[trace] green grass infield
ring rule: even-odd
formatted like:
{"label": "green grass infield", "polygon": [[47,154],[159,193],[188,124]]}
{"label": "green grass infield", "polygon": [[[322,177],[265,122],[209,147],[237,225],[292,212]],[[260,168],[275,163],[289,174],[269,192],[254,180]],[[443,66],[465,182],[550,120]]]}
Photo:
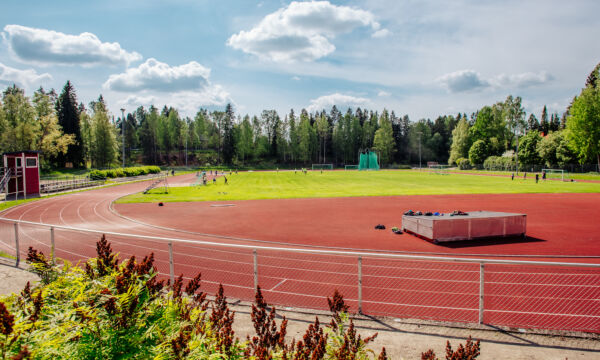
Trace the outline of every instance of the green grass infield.
{"label": "green grass infield", "polygon": [[424,172],[402,170],[376,171],[309,171],[305,174],[300,171],[258,172],[242,172],[227,176],[229,184],[225,185],[223,176],[218,178],[215,185],[210,180],[207,186],[192,186],[176,187],[170,186],[168,195],[164,193],[164,188],[159,187],[146,194],[138,193],[121,198],[116,203],[163,202],[246,200],[261,199],[345,197],[409,195],[457,194],[514,193],[583,193],[600,192],[600,183],[568,182],[541,180],[536,185],[535,178],[530,173],[525,181],[521,176],[512,180],[508,177],[467,175],[459,174],[440,175]]}

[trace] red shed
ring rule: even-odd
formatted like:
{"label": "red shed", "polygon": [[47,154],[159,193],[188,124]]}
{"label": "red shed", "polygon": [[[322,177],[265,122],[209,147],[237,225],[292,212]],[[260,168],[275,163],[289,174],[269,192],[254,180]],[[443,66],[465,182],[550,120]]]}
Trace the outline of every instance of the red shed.
{"label": "red shed", "polygon": [[8,180],[7,195],[14,195],[16,199],[20,195],[25,198],[29,195],[36,195],[40,193],[39,155],[39,151],[19,151],[15,152],[3,153],[4,170],[3,174],[7,174],[10,170],[10,177]]}

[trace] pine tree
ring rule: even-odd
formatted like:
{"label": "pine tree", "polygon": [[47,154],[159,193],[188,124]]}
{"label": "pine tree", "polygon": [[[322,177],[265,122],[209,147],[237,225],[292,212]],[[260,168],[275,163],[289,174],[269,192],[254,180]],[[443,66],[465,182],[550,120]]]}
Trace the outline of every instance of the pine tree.
{"label": "pine tree", "polygon": [[552,131],[558,131],[560,127],[560,120],[557,113],[553,113],[551,116],[551,122],[550,120],[549,130]]}
{"label": "pine tree", "polygon": [[56,161],[62,166],[65,166],[67,162],[72,164],[75,167],[84,166],[84,158],[83,143],[80,128],[78,105],[76,97],[75,91],[70,81],[67,81],[55,105],[59,124],[62,128],[64,134],[70,134],[74,135],[75,143],[68,146],[67,154],[63,155],[59,154]]}
{"label": "pine tree", "polygon": [[598,79],[600,76],[600,63],[596,65],[596,66],[589,75],[586,81],[586,87],[597,88],[598,86]]}
{"label": "pine tree", "polygon": [[223,159],[225,164],[231,164],[235,153],[235,147],[234,128],[233,124],[234,118],[234,113],[232,105],[228,103],[225,110],[225,115],[223,121]]}
{"label": "pine tree", "polygon": [[527,123],[527,130],[530,131],[539,130],[540,125],[538,120],[532,112],[529,117]]}
{"label": "pine tree", "polygon": [[550,125],[549,124],[548,119],[547,110],[546,106],[544,106],[541,117],[540,125],[540,129],[541,133],[545,136],[547,133],[548,135]]}

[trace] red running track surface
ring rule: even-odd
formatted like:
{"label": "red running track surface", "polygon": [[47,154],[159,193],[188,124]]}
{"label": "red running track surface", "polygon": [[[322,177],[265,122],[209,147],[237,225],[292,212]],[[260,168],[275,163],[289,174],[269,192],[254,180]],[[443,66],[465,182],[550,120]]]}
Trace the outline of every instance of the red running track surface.
{"label": "red running track surface", "polygon": [[[600,263],[600,234],[599,213],[600,194],[538,194],[415,196],[244,201],[227,202],[225,208],[223,203],[167,203],[163,208],[153,204],[117,204],[111,209],[111,202],[120,196],[142,190],[146,183],[125,185],[45,199],[5,211],[1,215],[7,218],[105,231],[185,239],[268,246],[275,242],[288,246],[343,248],[381,251],[443,253],[450,255],[471,254],[542,256],[586,256],[590,258],[552,259],[558,261]],[[541,266],[486,265],[484,321],[489,324],[591,331],[600,332],[600,270]],[[478,320],[479,288],[479,265],[432,261],[422,261],[365,257],[362,261],[363,283],[363,312],[370,314],[474,322]],[[355,311],[358,297],[357,276],[357,257],[294,253],[270,250],[258,250],[258,278],[268,301],[281,305],[318,308],[327,307],[324,298],[338,288]],[[476,242],[442,247],[406,234],[394,235],[388,228],[400,226],[401,214],[408,209],[441,212],[481,210],[520,212],[528,214],[528,238]],[[174,243],[175,272],[189,278],[202,271],[204,290],[212,294],[220,282],[224,283],[229,297],[251,300],[253,293],[253,257],[251,249],[235,249],[207,245]],[[114,248],[124,256],[143,256],[152,251],[156,254],[158,270],[163,274],[169,274],[168,249],[165,242],[109,236]],[[57,256],[72,260],[83,260],[94,255],[97,234],[56,230]],[[48,229],[21,226],[21,242],[48,252]],[[176,176],[168,181],[193,182],[193,176]],[[385,224],[389,230],[380,231],[373,229],[377,223]],[[10,230],[5,227],[0,231],[4,238],[10,238]],[[206,234],[214,234],[237,238],[214,237]]]}

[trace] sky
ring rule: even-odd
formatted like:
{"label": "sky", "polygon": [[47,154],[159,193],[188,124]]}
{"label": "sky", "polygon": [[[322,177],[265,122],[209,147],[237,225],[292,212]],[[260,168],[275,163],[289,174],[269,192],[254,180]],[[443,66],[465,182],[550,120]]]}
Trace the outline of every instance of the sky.
{"label": "sky", "polygon": [[131,113],[140,105],[173,106],[184,116],[193,117],[199,108],[222,109],[231,102],[237,114],[259,115],[264,109],[276,109],[282,117],[293,108],[297,114],[303,108],[311,111],[329,110],[334,103],[341,111],[358,107],[380,111],[386,109],[415,120],[460,112],[469,114],[484,106],[504,100],[508,95],[521,96],[527,114],[533,113],[539,118],[544,105],[561,115],[573,97],[579,93],[588,75],[600,60],[600,0],[504,0],[418,0],[307,1],[191,0],[137,0],[71,1],[3,0],[0,13],[0,87],[5,88],[15,83],[30,95],[40,86],[60,92],[68,79],[73,84],[79,101],[88,104],[102,94],[112,114],[118,117],[122,108]]}

